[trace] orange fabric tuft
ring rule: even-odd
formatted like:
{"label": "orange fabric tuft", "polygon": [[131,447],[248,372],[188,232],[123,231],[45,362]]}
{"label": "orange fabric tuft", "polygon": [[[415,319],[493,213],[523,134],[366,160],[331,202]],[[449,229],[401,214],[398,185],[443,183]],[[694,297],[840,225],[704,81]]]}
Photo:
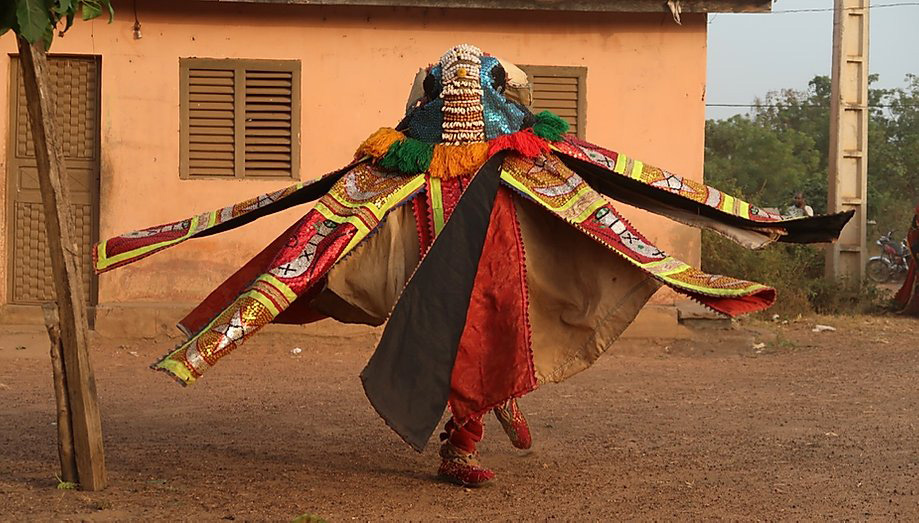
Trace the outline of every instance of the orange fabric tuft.
{"label": "orange fabric tuft", "polygon": [[405,139],[404,134],[391,128],[384,127],[376,131],[365,140],[356,151],[355,156],[357,158],[367,155],[375,159],[383,157],[388,151],[392,144]]}
{"label": "orange fabric tuft", "polygon": [[485,162],[488,158],[488,143],[482,142],[462,145],[448,145],[438,144],[434,146],[433,158],[428,172],[433,178],[449,178],[474,174]]}
{"label": "orange fabric tuft", "polygon": [[530,130],[525,130],[500,136],[490,142],[488,154],[490,157],[500,151],[505,150],[513,150],[528,158],[534,158],[543,153],[549,152],[550,148],[547,141],[537,136]]}

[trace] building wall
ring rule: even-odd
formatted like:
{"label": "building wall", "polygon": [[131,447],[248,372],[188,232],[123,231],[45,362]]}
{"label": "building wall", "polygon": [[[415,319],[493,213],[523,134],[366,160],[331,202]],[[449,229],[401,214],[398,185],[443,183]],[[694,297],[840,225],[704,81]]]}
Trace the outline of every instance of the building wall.
{"label": "building wall", "polygon": [[[537,65],[587,66],[587,139],[697,180],[701,179],[703,158],[706,27],[704,15],[684,15],[682,27],[673,23],[669,14],[638,15],[388,8],[334,8],[318,6],[263,6],[165,1],[138,3],[143,39],[132,39],[133,14],[126,6],[117,13],[115,23],[78,21],[65,37],[55,39],[53,52],[102,55],[102,94],[101,237],[179,219],[288,185],[287,181],[212,180],[179,180],[179,57],[294,59],[302,61],[302,100],[301,177],[309,180],[348,162],[356,146],[377,127],[395,125],[402,115],[409,87],[419,67],[437,60],[445,49],[465,41],[513,62]],[[294,209],[229,233],[197,240],[100,277],[99,303],[192,303],[201,298],[305,211]],[[699,262],[699,235],[691,229],[628,207],[623,212],[659,246],[689,262]],[[6,176],[9,88],[0,89],[0,175]],[[8,84],[9,55],[16,50],[12,34],[0,38],[0,77]],[[7,296],[6,263],[0,265],[0,296]],[[6,260],[6,232],[0,229],[0,258]],[[657,303],[673,302],[673,294],[664,292],[654,298]]]}

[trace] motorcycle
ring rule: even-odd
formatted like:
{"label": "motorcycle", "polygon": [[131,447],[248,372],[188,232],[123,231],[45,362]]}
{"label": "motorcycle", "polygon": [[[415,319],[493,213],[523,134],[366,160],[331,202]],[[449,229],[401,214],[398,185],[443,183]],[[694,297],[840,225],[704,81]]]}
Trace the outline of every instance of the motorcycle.
{"label": "motorcycle", "polygon": [[891,239],[892,232],[888,232],[886,235],[882,235],[875,243],[881,247],[881,255],[872,257],[868,261],[866,267],[866,275],[868,279],[876,283],[884,283],[904,277],[908,273],[910,253],[905,241],[897,243]]}

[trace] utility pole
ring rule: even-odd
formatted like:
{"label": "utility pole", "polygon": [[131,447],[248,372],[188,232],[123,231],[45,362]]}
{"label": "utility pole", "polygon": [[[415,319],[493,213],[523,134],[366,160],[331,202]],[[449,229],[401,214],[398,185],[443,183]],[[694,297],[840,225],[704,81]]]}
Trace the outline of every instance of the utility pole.
{"label": "utility pole", "polygon": [[826,275],[833,278],[847,277],[859,282],[863,278],[867,258],[866,229],[867,225],[868,97],[869,0],[835,0],[833,40],[832,84],[830,114],[828,193],[828,212],[833,213],[855,209],[855,215],[843,230],[837,243],[828,248],[826,258]]}

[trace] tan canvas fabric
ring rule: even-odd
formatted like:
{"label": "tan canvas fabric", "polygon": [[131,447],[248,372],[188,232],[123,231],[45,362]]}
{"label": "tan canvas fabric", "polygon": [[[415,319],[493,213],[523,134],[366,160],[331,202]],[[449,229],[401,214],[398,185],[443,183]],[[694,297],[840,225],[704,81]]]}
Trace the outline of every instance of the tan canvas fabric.
{"label": "tan canvas fabric", "polygon": [[349,256],[334,267],[329,274],[327,288],[314,303],[317,309],[339,321],[375,325],[383,324],[420,259],[419,245],[414,214],[411,205],[403,205],[390,213],[374,235],[369,238]]}
{"label": "tan canvas fabric", "polygon": [[590,366],[602,353],[606,351],[631,322],[659,285],[654,279],[571,226],[532,203],[518,199],[517,209],[526,251],[529,294],[529,319],[531,327],[533,354],[537,377],[540,382],[559,382]]}

